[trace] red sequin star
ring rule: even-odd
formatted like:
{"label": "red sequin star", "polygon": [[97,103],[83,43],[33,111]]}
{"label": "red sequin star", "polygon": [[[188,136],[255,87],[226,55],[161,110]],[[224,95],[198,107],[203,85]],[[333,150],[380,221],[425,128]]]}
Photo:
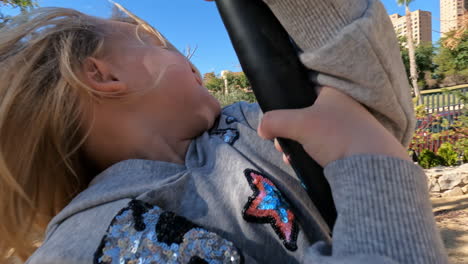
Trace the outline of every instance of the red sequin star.
{"label": "red sequin star", "polygon": [[254,193],[248,200],[244,208],[243,213],[244,219],[250,222],[265,223],[270,223],[276,233],[283,242],[284,246],[289,250],[294,251],[298,248],[296,242],[299,229],[294,215],[285,199],[273,183],[259,172],[247,168],[244,173]]}

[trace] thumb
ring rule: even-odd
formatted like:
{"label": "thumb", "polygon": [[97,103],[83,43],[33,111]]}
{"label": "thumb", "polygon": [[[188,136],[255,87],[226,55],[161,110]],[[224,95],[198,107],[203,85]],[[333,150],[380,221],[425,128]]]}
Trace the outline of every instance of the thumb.
{"label": "thumb", "polygon": [[304,122],[304,113],[305,109],[293,109],[291,110],[276,110],[265,113],[258,128],[258,132],[259,136],[265,139],[271,139],[279,137],[284,138],[288,138],[296,141],[300,141],[302,137]]}

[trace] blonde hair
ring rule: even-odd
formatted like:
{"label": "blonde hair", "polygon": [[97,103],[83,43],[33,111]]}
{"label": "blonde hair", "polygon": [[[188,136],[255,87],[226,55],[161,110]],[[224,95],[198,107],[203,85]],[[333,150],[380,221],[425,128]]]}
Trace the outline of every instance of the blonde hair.
{"label": "blonde hair", "polygon": [[[93,176],[86,166],[86,160],[80,150],[88,132],[83,129],[82,118],[85,110],[84,103],[86,99],[97,99],[96,92],[82,82],[79,77],[85,58],[92,56],[99,56],[104,50],[106,29],[93,18],[72,9],[60,8],[40,8],[16,18],[0,29],[0,216],[0,262],[14,255],[24,260],[35,250],[48,222],[79,192],[86,188]],[[160,33],[145,22],[118,5],[121,15],[110,19],[136,24],[154,34],[170,49],[176,50]]]}

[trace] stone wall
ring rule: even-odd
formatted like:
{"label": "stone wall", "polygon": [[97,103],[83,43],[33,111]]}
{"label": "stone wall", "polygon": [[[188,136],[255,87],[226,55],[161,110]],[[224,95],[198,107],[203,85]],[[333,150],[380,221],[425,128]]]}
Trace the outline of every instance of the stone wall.
{"label": "stone wall", "polygon": [[430,169],[425,170],[426,174],[428,178],[428,186],[431,197],[438,197],[457,196],[461,195],[468,194],[468,164],[466,164],[456,167],[437,167]]}

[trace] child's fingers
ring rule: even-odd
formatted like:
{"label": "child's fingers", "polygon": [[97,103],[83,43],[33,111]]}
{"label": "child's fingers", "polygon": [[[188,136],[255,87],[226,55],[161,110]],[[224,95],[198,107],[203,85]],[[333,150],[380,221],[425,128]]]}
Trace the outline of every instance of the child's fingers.
{"label": "child's fingers", "polygon": [[284,154],[281,146],[276,138],[274,140],[274,145],[277,151],[281,152],[282,154],[283,152],[282,158],[284,162],[285,163],[289,165],[290,165],[289,156],[288,156],[285,154]]}
{"label": "child's fingers", "polygon": [[304,124],[304,109],[297,109],[292,110],[278,110],[272,111],[265,113],[260,124],[258,128],[258,134],[263,138],[267,139],[271,139],[279,137],[283,138],[287,138],[298,141],[301,137],[301,131]]}
{"label": "child's fingers", "polygon": [[290,165],[289,157],[284,154],[283,153],[283,157],[282,157],[284,162],[289,165]]}
{"label": "child's fingers", "polygon": [[322,86],[316,86],[315,89],[317,95],[321,95],[320,94],[324,87]]}
{"label": "child's fingers", "polygon": [[281,152],[281,153],[283,152],[282,148],[277,139],[274,140],[274,145],[277,151]]}

